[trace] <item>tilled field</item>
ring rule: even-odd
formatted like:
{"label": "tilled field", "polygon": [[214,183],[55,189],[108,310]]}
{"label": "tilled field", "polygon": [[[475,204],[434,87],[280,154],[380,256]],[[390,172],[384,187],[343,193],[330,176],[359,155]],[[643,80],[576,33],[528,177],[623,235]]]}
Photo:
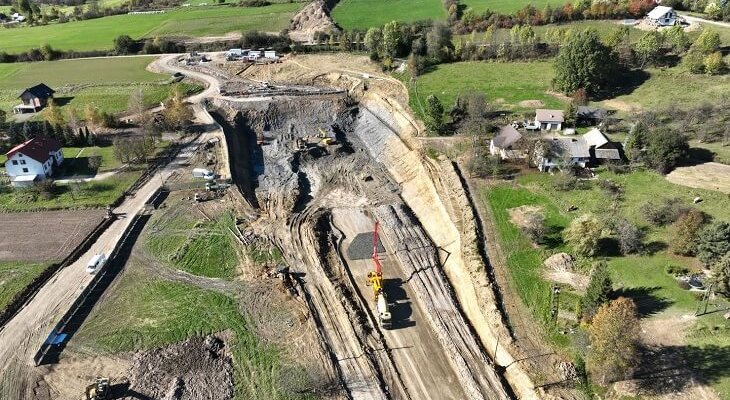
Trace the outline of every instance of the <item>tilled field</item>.
{"label": "tilled field", "polygon": [[[298,289],[310,308],[313,322],[318,328],[324,351],[329,353],[341,383],[351,398],[442,399],[507,399],[512,391],[497,370],[463,315],[441,267],[437,250],[402,198],[401,188],[385,166],[372,157],[367,141],[376,138],[368,132],[389,128],[373,114],[354,105],[345,97],[321,96],[241,103],[219,104],[232,123],[226,134],[232,154],[234,178],[249,202],[260,210],[258,218],[248,221],[258,236],[268,237],[279,245],[298,282]],[[387,255],[386,290],[393,290],[394,308],[402,321],[389,330],[383,329],[374,316],[372,291],[362,283],[371,265],[369,260],[350,260],[341,241],[350,241],[358,234],[369,232],[375,219],[382,220]],[[336,145],[320,144],[321,131],[335,134]]]}
{"label": "tilled field", "polygon": [[13,213],[0,213],[0,225],[6,234],[0,235],[0,261],[19,261],[40,262],[58,260],[62,259],[83,240],[86,235],[101,221],[104,215],[104,210],[78,210],[76,211],[56,211]]}

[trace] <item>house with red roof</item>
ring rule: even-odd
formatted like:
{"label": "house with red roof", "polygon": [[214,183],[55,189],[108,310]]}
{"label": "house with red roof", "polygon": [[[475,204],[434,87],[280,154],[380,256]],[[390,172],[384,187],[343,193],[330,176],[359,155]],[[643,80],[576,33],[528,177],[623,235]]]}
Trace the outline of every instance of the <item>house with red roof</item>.
{"label": "house with red roof", "polygon": [[53,173],[53,169],[61,165],[63,161],[62,147],[58,140],[45,136],[40,136],[31,139],[23,143],[16,146],[6,153],[7,159],[5,166],[6,172],[9,176],[13,186],[30,186],[34,181],[44,180],[51,177]]}

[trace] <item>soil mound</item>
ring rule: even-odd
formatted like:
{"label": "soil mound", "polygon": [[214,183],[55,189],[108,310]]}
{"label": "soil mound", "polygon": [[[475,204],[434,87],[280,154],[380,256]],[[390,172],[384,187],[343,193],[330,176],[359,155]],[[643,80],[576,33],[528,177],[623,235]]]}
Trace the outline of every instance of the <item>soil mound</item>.
{"label": "soil mound", "polygon": [[212,399],[234,399],[234,385],[232,359],[224,340],[218,336],[210,335],[204,338],[200,337],[192,338],[182,342],[135,355],[129,372],[130,387],[133,391],[155,399],[175,400]]}
{"label": "soil mound", "polygon": [[544,275],[548,279],[554,282],[570,285],[575,289],[583,292],[587,287],[589,280],[587,276],[581,274],[575,273],[575,259],[570,255],[566,253],[556,253],[545,260],[544,263],[546,270]]}
{"label": "soil mound", "polygon": [[289,29],[289,35],[292,40],[302,42],[312,42],[315,34],[318,32],[331,33],[337,33],[338,31],[329,13],[327,6],[323,0],[316,0],[306,6],[293,17]]}
{"label": "soil mound", "polygon": [[529,228],[532,217],[536,214],[541,214],[543,210],[542,207],[525,205],[523,206],[517,207],[507,210],[509,214],[511,222],[516,226],[522,229]]}

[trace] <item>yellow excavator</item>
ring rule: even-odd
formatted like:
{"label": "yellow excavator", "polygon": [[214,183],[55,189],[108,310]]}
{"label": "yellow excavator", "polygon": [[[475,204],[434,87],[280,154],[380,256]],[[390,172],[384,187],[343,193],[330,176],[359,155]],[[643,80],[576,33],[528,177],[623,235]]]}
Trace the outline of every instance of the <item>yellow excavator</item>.
{"label": "yellow excavator", "polygon": [[379,260],[378,253],[379,235],[378,237],[379,223],[376,221],[373,237],[373,248],[372,259],[374,263],[374,271],[369,271],[366,285],[373,288],[375,302],[379,320],[380,323],[383,328],[389,328],[391,323],[392,318],[386,296],[383,287],[382,266]]}
{"label": "yellow excavator", "polygon": [[110,399],[110,383],[109,378],[101,377],[97,377],[95,383],[87,386],[85,391],[87,400],[103,400]]}
{"label": "yellow excavator", "polygon": [[321,128],[317,128],[319,129],[319,133],[318,137],[322,140],[318,143],[323,146],[328,146],[336,143],[336,142],[335,138],[330,135],[323,129]]}

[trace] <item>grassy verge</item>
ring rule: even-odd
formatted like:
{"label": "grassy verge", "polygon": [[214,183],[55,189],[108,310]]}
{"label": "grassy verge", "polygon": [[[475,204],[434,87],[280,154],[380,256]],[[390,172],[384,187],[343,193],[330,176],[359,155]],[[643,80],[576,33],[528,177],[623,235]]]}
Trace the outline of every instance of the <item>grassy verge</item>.
{"label": "grassy verge", "polygon": [[41,274],[48,265],[44,263],[7,262],[0,262],[0,310],[4,310],[14,297],[29,285],[31,281]]}
{"label": "grassy verge", "polygon": [[555,8],[556,7],[561,7],[566,3],[562,0],[466,0],[464,2],[468,8],[472,8],[478,12],[482,12],[488,9],[492,11],[508,14],[514,13],[528,5],[531,5],[541,10],[548,4]]}
{"label": "grassy verge", "polygon": [[335,7],[332,14],[335,21],[344,28],[350,30],[366,30],[371,27],[381,26],[391,21],[410,22],[429,19],[434,20],[445,20],[446,12],[440,0],[342,0]]}
{"label": "grassy verge", "polygon": [[237,399],[270,399],[297,398],[302,396],[285,394],[279,385],[283,369],[277,348],[261,343],[250,329],[234,300],[224,295],[185,284],[152,280],[148,277],[127,273],[122,278],[117,288],[82,327],[74,339],[78,344],[106,353],[146,350],[156,347],[181,341],[193,336],[199,336],[226,330],[232,331],[235,337],[232,346],[234,359]]}
{"label": "grassy verge", "polygon": [[41,26],[0,30],[0,41],[3,51],[10,53],[20,53],[47,43],[60,50],[75,50],[79,51],[113,49],[113,41],[117,36],[125,34],[137,39],[145,37],[150,38],[157,36],[172,35],[194,36],[221,35],[231,32],[250,30],[277,31],[287,27],[292,16],[301,7],[301,3],[281,3],[263,7],[202,7],[173,9],[161,14],[129,15],[119,15],[89,20]]}
{"label": "grassy verge", "polygon": [[180,269],[200,276],[229,279],[233,277],[238,260],[230,230],[235,225],[231,213],[224,214],[214,221],[197,220],[182,211],[172,214],[165,214],[153,222],[155,227],[154,232],[145,243],[147,251],[162,262],[170,264]]}

